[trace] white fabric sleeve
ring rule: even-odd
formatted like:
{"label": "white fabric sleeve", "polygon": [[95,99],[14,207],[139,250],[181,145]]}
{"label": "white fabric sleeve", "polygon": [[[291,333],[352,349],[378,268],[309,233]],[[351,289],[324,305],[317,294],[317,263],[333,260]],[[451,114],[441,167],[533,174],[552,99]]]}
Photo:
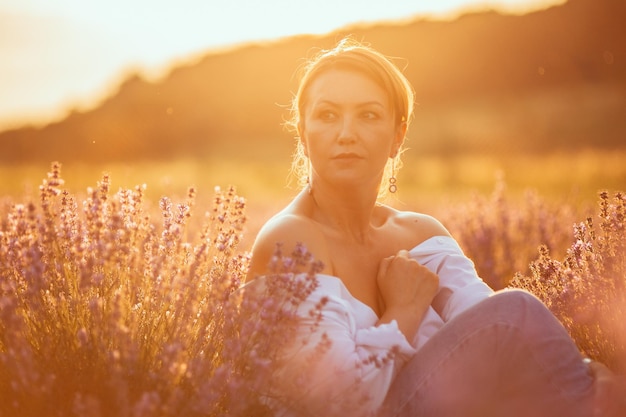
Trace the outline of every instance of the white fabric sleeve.
{"label": "white fabric sleeve", "polygon": [[[285,352],[283,365],[279,370],[275,379],[276,387],[283,395],[290,412],[280,415],[372,416],[382,403],[397,372],[416,351],[399,330],[396,322],[362,328],[358,328],[353,310],[348,301],[341,296],[340,281],[336,282],[324,281],[298,308],[299,325],[296,339]],[[323,298],[326,302],[318,319],[309,314]]]}
{"label": "white fabric sleeve", "polygon": [[410,256],[439,276],[439,290],[448,289],[451,294],[440,313],[442,318],[446,322],[489,296],[494,292],[478,275],[473,263],[463,252],[459,245],[453,238],[446,236],[439,236],[429,239],[410,251]]}

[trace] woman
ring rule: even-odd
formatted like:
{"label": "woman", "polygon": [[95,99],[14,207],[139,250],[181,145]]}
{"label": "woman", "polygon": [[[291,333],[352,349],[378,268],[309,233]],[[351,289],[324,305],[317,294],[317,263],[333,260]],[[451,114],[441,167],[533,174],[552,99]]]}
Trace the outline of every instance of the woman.
{"label": "woman", "polygon": [[[562,326],[537,299],[522,290],[494,293],[477,275],[473,265],[439,221],[422,214],[399,211],[378,202],[382,190],[395,191],[395,172],[413,110],[413,89],[398,68],[377,51],[349,40],[342,40],[333,50],[324,51],[308,64],[293,104],[293,126],[299,135],[294,168],[303,172],[305,188],[262,228],[254,244],[248,281],[265,275],[277,243],[290,248],[301,242],[324,266],[316,276],[319,285],[300,307],[300,334],[283,356],[284,364],[276,375],[277,389],[268,397],[283,394],[274,404],[288,415],[307,415],[480,416],[594,416],[595,409],[605,404],[600,386],[611,379],[603,367],[586,363]],[[306,314],[323,304],[322,315]],[[602,369],[601,376],[595,379],[591,369]]]}

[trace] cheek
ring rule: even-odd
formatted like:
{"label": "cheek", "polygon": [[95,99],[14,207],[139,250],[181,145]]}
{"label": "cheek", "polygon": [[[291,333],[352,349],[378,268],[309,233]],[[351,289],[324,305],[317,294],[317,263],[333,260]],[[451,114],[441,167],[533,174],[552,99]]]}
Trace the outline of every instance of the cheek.
{"label": "cheek", "polygon": [[306,123],[306,127],[301,130],[300,138],[302,145],[306,152],[315,152],[316,149],[328,147],[329,141],[332,141],[333,133],[331,129],[325,124],[314,121]]}

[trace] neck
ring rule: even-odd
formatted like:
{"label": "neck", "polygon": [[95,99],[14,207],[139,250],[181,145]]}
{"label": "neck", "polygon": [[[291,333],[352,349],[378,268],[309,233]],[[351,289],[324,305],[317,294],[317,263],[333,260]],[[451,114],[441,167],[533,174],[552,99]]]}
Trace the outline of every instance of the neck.
{"label": "neck", "polygon": [[377,190],[366,190],[353,187],[346,189],[328,188],[320,185],[312,188],[309,195],[313,203],[313,216],[319,222],[330,227],[340,234],[359,243],[366,243],[372,229],[373,213],[377,199]]}

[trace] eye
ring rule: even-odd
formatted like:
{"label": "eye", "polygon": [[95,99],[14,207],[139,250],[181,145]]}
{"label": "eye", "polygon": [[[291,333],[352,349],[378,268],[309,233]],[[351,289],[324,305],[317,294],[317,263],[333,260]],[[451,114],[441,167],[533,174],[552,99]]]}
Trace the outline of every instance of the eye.
{"label": "eye", "polygon": [[380,116],[377,112],[373,111],[364,111],[361,115],[362,118],[368,120],[376,120],[380,118]]}
{"label": "eye", "polygon": [[321,110],[317,112],[317,118],[323,121],[333,121],[337,119],[337,115],[334,111],[330,110]]}

